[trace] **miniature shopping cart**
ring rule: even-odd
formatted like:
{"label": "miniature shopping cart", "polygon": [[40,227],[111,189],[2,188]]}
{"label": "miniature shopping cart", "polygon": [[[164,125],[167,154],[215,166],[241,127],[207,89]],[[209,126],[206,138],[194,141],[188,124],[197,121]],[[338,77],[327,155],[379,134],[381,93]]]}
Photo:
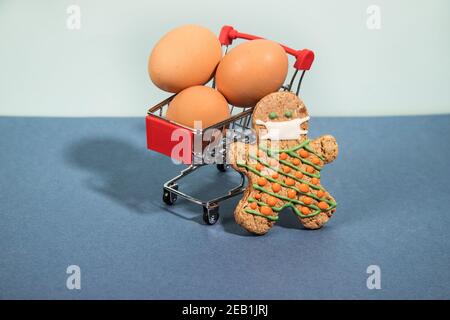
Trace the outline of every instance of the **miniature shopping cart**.
{"label": "miniature shopping cart", "polygon": [[[166,182],[163,186],[163,201],[168,205],[173,205],[178,197],[203,206],[203,219],[205,223],[211,225],[216,223],[219,217],[219,202],[242,193],[245,189],[245,175],[241,172],[236,171],[240,176],[240,183],[225,194],[209,200],[201,200],[179,190],[177,182],[191,173],[203,166],[211,163],[210,161],[206,162],[204,156],[204,148],[195,148],[195,141],[202,141],[206,132],[213,129],[225,133],[220,141],[215,141],[214,147],[209,149],[212,153],[209,158],[218,159],[215,163],[219,171],[223,172],[227,170],[226,159],[226,151],[229,144],[236,141],[242,141],[250,143],[256,140],[250,124],[253,107],[243,108],[230,106],[230,118],[206,128],[200,129],[193,129],[165,118],[169,103],[175,96],[175,94],[149,109],[146,119],[147,145],[148,149],[156,151],[188,166],[178,175]],[[296,94],[298,95],[305,71],[309,70],[314,59],[314,53],[306,49],[296,51],[282,45],[286,52],[295,57],[294,72],[289,83],[283,86],[281,90],[291,91],[297,75],[300,69],[301,75],[297,84]],[[219,38],[222,46],[226,46],[225,55],[228,50],[228,46],[232,44],[233,40],[239,38],[248,40],[263,39],[259,37],[239,32],[230,26],[224,26],[221,30]],[[186,140],[182,141],[188,152],[173,153],[173,150],[180,141],[172,138],[175,131]],[[215,80],[211,86],[215,87]]]}

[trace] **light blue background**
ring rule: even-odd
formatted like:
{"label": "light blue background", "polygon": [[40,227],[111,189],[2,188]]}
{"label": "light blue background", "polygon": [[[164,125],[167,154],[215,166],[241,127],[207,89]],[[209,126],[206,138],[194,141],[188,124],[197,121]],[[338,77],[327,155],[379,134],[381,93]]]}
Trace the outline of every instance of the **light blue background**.
{"label": "light blue background", "polygon": [[[218,33],[222,25],[230,24],[240,31],[261,35],[284,43],[295,48],[312,48],[316,53],[316,60],[304,83],[303,97],[312,115],[384,115],[450,113],[450,36],[450,2],[446,0],[418,1],[394,0],[296,1],[169,1],[117,1],[95,0],[34,1],[0,0],[0,115],[79,116],[143,116],[148,107],[168,95],[152,85],[147,74],[147,57],[154,44],[167,31],[182,24],[195,23],[205,26]],[[67,7],[73,3],[81,7],[81,30],[73,31],[66,29]],[[369,30],[366,25],[368,5],[377,4],[381,9],[381,30]]]}

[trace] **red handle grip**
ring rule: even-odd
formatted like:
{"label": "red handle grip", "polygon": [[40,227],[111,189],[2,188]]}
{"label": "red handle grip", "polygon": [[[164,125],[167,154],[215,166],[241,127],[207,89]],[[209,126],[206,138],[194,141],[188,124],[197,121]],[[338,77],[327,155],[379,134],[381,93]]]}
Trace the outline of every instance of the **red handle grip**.
{"label": "red handle grip", "polygon": [[[287,53],[295,57],[296,61],[293,67],[299,70],[309,70],[314,60],[314,52],[310,50],[306,49],[300,50],[295,50],[286,46],[280,44],[284,49]],[[236,30],[231,26],[226,25],[222,27],[219,37],[220,43],[223,45],[228,45],[232,44],[233,40],[238,38],[243,39],[249,40],[264,39],[260,37],[248,34],[241,33]]]}

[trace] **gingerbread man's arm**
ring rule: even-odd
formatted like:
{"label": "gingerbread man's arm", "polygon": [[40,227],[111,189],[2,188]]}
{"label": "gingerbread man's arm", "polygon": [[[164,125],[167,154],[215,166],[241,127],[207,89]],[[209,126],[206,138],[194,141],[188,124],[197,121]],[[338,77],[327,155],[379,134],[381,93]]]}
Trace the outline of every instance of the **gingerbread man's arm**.
{"label": "gingerbread man's arm", "polygon": [[331,135],[323,135],[311,141],[309,145],[317,154],[323,157],[325,163],[329,163],[335,160],[338,154],[338,145],[335,138]]}
{"label": "gingerbread man's arm", "polygon": [[232,165],[233,168],[238,171],[246,171],[245,168],[240,167],[236,164],[241,163],[247,163],[250,161],[248,157],[250,153],[255,153],[256,145],[249,144],[241,142],[234,142],[228,146],[227,155],[227,163]]}

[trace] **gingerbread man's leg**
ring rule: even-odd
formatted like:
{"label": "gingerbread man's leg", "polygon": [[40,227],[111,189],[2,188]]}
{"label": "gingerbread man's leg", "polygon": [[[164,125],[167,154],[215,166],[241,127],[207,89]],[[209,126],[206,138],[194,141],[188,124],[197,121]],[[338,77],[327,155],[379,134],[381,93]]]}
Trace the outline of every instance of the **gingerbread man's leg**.
{"label": "gingerbread man's leg", "polygon": [[230,164],[237,170],[245,173],[249,181],[249,185],[244,193],[243,197],[238,204],[235,210],[234,214],[236,222],[250,232],[255,234],[262,235],[268,232],[277,220],[278,216],[267,203],[273,206],[277,204],[273,202],[277,199],[259,191],[268,186],[268,181],[263,177],[264,173],[260,172],[261,169],[257,162],[251,160],[251,155],[256,152],[256,146],[238,142],[231,144],[228,152]]}
{"label": "gingerbread man's leg", "polygon": [[[261,198],[258,201],[257,197],[262,195],[260,193],[252,188],[249,188],[245,193],[243,198],[241,199],[236,208],[234,213],[235,221],[244,228],[248,231],[258,235],[262,235],[266,233],[271,229],[278,217],[273,211],[268,212],[264,212],[264,208],[271,209],[265,205],[260,206],[258,203],[262,203]],[[266,216],[261,216],[264,214]]]}

